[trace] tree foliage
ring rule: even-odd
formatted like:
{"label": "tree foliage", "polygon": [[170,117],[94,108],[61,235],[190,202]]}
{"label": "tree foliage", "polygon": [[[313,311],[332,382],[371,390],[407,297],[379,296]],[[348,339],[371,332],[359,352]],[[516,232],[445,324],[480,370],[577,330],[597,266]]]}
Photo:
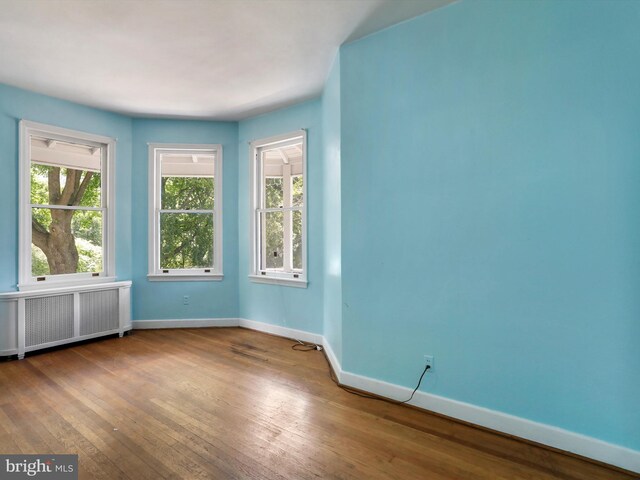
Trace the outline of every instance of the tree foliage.
{"label": "tree foliage", "polygon": [[[294,211],[292,214],[292,261],[294,269],[302,269],[302,211]],[[303,206],[303,176],[294,176],[292,179],[292,206]]]}
{"label": "tree foliage", "polygon": [[[264,212],[263,217],[265,236],[265,248],[266,254],[264,260],[264,268],[270,269],[283,268],[284,240],[284,235],[283,212]],[[265,179],[265,208],[282,208],[284,203],[283,192],[283,181],[282,177],[269,177]]]}
{"label": "tree foliage", "polygon": [[[292,265],[294,269],[302,269],[302,211],[294,210],[295,211],[269,212],[264,212],[263,217],[265,236],[265,255],[263,268],[272,269],[282,269],[285,245],[284,231],[285,223],[291,224],[291,245]],[[283,177],[265,177],[265,208],[281,208],[285,206],[302,207],[303,203],[303,176],[292,176],[291,181],[291,202],[284,200]]]}
{"label": "tree foliage", "polygon": [[[50,274],[64,274],[82,271],[100,271],[102,267],[102,214],[98,211],[77,210],[56,208],[56,206],[81,206],[100,207],[101,181],[99,173],[89,171],[43,165],[31,163],[31,203],[43,207],[32,207],[32,274],[36,276]],[[43,255],[46,259],[46,265],[43,259]]]}
{"label": "tree foliage", "polygon": [[[213,213],[176,213],[162,212],[160,219],[160,267],[166,269],[205,268],[213,268],[213,246],[214,236]],[[163,210],[214,210],[214,182],[212,177],[163,177],[161,183],[161,201]]]}

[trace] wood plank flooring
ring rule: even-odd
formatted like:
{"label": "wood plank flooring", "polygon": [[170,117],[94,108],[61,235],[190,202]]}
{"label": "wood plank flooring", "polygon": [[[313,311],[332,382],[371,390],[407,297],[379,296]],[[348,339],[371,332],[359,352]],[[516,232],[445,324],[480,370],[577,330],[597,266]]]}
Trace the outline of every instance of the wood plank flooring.
{"label": "wood plank flooring", "polygon": [[357,397],[338,388],[330,379],[328,366],[321,351],[299,352],[291,350],[292,341],[240,328],[140,330],[122,339],[108,339],[28,356],[25,360],[0,363],[0,453],[78,453],[81,479],[332,479],[524,479],[609,480],[637,478],[630,474],[418,410],[381,401]]}

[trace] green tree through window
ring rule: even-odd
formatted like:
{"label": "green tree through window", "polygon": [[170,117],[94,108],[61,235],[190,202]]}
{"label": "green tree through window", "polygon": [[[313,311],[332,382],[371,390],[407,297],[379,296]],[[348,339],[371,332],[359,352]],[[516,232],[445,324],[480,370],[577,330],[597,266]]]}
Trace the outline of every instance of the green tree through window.
{"label": "green tree through window", "polygon": [[[30,173],[32,216],[32,275],[37,276],[102,271],[102,213],[99,209],[101,200],[101,176],[99,172],[44,165],[32,162]],[[61,207],[84,207],[95,208],[99,210],[70,209]]]}
{"label": "green tree through window", "polygon": [[166,210],[214,210],[214,182],[212,177],[162,177],[161,184],[162,211],[160,218],[160,237],[161,241],[160,256],[160,268],[169,269],[207,268],[213,266],[213,250],[214,234],[213,213],[171,213]]}

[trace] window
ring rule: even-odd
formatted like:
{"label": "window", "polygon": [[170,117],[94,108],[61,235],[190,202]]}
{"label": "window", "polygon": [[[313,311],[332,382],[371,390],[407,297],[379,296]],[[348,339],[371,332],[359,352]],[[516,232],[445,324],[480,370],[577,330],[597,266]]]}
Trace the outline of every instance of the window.
{"label": "window", "polygon": [[222,147],[218,145],[179,145],[153,144],[149,147],[149,276],[149,280],[222,280]]}
{"label": "window", "polygon": [[115,143],[113,139],[22,120],[20,124],[20,229],[19,290],[110,281],[115,279],[114,244],[113,172]]}
{"label": "window", "polygon": [[252,142],[252,173],[253,177],[252,220],[252,253],[253,263],[251,277],[254,281],[304,287],[307,279],[306,270],[306,131],[301,131],[291,134]]}

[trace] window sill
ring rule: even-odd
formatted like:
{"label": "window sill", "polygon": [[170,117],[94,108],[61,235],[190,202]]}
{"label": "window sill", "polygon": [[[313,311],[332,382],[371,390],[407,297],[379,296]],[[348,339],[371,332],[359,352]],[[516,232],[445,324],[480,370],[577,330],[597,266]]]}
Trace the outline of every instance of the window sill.
{"label": "window sill", "polygon": [[307,288],[308,282],[303,279],[294,279],[261,275],[249,275],[250,280],[255,283],[272,284],[285,286],[289,286],[299,288]]}
{"label": "window sill", "polygon": [[222,274],[147,274],[147,281],[169,282],[192,281],[223,281],[224,275]]}
{"label": "window sill", "polygon": [[17,286],[19,291],[32,292],[48,290],[57,290],[66,288],[85,287],[89,287],[106,283],[112,283],[116,281],[116,277],[109,276],[93,277],[88,276],[81,279],[63,281],[51,279],[50,280],[36,283],[32,283],[18,284]]}

